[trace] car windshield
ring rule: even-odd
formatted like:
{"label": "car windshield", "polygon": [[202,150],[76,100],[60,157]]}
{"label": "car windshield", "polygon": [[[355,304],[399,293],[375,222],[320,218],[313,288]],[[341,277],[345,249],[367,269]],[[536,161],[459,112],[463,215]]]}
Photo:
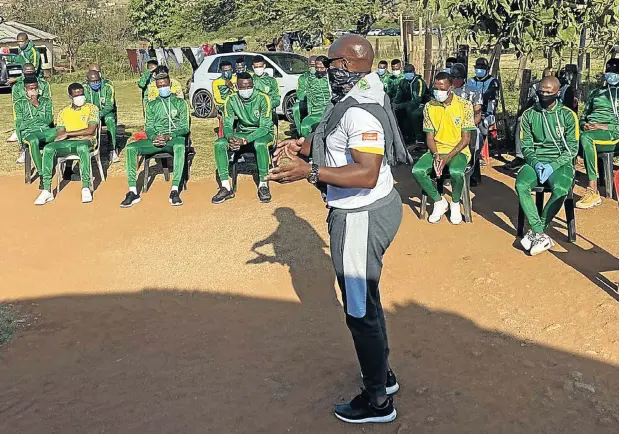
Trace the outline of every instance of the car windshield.
{"label": "car windshield", "polygon": [[282,69],[285,73],[294,75],[297,74],[302,74],[308,71],[308,62],[306,58],[300,55],[289,53],[280,53],[270,52],[268,53],[264,53],[264,57],[265,56]]}

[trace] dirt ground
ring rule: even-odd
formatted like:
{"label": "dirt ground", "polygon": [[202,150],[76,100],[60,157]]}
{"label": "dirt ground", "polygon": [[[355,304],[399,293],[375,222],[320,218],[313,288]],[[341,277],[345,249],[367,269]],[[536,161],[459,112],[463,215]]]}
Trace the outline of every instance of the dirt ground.
{"label": "dirt ground", "polygon": [[0,219],[0,300],[14,303],[24,318],[11,343],[0,349],[0,433],[451,433],[619,433],[619,299],[609,283],[618,280],[618,209],[613,200],[591,211],[577,211],[578,243],[566,244],[564,222],[558,218],[551,234],[558,243],[554,251],[531,259],[515,243],[517,204],[511,177],[486,167],[483,185],[475,190],[474,223],[455,227],[444,221],[434,226],[418,219],[419,190],[405,169],[397,169],[398,188],[404,199],[404,219],[397,238],[387,254],[381,288],[391,340],[391,361],[402,387],[396,401],[400,418],[388,426],[345,426],[332,416],[333,405],[353,397],[361,383],[351,340],[345,325],[328,252],[325,206],[310,185],[273,186],[274,202],[260,205],[250,178],[244,176],[236,199],[218,207],[210,204],[214,181],[193,182],[183,196],[185,206],[173,209],[167,202],[168,185],[159,177],[139,205],[125,211],[117,207],[127,189],[123,178],[115,176],[97,188],[93,204],[81,205],[78,182],[68,184],[53,203],[39,208],[31,205],[38,192],[36,184],[25,185],[19,175],[0,178],[0,193],[4,204]]}

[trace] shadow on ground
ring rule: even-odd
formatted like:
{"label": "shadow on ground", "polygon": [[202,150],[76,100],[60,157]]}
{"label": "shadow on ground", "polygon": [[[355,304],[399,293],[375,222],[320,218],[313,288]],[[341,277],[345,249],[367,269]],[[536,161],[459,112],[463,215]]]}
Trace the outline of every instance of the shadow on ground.
{"label": "shadow on ground", "polygon": [[[333,273],[325,243],[311,225],[286,207],[274,211],[280,225],[272,235],[252,246],[256,256],[247,266],[273,261],[288,266],[299,302],[168,288],[146,288],[138,293],[54,297],[19,303],[20,310],[32,318],[30,326],[17,333],[13,342],[0,351],[0,430],[3,434],[112,432],[117,433],[451,433],[616,433],[619,425],[619,368],[480,327],[468,319],[449,312],[432,310],[415,303],[396,306],[386,312],[392,351],[391,362],[403,387],[397,400],[399,419],[389,426],[357,427],[342,425],[331,416],[333,404],[349,399],[359,390],[359,370],[340,306],[336,304]],[[272,244],[272,256],[261,249]]]}

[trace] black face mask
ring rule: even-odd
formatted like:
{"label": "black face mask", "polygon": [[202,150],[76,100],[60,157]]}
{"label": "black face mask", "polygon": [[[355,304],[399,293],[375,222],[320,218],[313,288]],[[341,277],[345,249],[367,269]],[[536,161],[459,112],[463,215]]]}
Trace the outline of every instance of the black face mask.
{"label": "black face mask", "polygon": [[548,94],[537,93],[537,96],[540,104],[542,108],[546,109],[556,102],[559,97],[557,94],[547,95]]}
{"label": "black face mask", "polygon": [[361,79],[366,73],[362,72],[352,72],[344,69],[334,68],[329,68],[328,72],[330,85],[332,92],[332,102],[336,103],[346,96]]}
{"label": "black face mask", "polygon": [[327,71],[319,72],[317,71],[315,74],[316,77],[319,78],[323,78],[327,76]]}

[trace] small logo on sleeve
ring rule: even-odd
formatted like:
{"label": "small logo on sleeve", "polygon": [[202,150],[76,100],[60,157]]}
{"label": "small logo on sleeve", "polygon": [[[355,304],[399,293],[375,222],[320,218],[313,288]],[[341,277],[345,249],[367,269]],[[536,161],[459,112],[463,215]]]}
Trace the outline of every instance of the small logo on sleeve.
{"label": "small logo on sleeve", "polygon": [[362,141],[377,141],[378,139],[378,133],[376,132],[370,132],[368,133],[362,133]]}

